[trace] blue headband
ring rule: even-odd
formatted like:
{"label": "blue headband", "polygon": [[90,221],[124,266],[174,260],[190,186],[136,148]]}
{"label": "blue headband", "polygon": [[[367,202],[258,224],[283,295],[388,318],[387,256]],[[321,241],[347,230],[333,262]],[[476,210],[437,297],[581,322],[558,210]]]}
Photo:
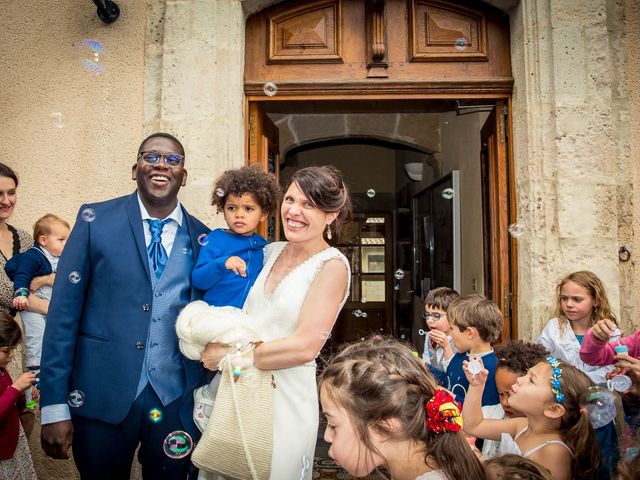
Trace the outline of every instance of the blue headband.
{"label": "blue headband", "polygon": [[554,395],[557,403],[562,403],[564,400],[564,394],[559,390],[561,389],[560,378],[562,375],[562,370],[559,366],[560,362],[555,356],[549,356],[545,359],[552,368],[551,387],[552,392]]}

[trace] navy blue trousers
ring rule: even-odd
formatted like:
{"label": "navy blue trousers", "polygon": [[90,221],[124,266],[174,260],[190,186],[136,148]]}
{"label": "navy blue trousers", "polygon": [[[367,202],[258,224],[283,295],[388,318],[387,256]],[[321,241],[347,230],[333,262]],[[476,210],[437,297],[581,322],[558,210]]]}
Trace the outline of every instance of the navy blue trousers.
{"label": "navy blue trousers", "polygon": [[[116,425],[77,416],[72,417],[74,429],[73,444],[73,452],[74,460],[83,480],[129,480],[134,454],[139,444],[138,459],[142,466],[143,478],[151,480],[177,480],[189,478],[197,478],[197,471],[190,461],[190,455],[182,459],[171,459],[164,453],[163,444],[168,434],[175,431],[185,430],[179,417],[179,399],[164,407],[149,383],[137,398],[124,421]],[[149,412],[157,408],[162,414],[161,421],[153,422]]]}

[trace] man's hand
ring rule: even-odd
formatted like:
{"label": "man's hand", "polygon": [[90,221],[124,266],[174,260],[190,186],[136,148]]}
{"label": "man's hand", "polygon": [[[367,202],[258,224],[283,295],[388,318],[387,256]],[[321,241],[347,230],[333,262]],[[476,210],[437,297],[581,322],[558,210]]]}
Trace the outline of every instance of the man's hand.
{"label": "man's hand", "polygon": [[610,337],[614,334],[614,332],[617,327],[613,321],[609,319],[604,319],[599,321],[593,326],[592,331],[594,337],[598,340],[602,342],[608,342]]}
{"label": "man's hand", "polygon": [[240,275],[245,278],[246,274],[246,262],[237,256],[230,256],[225,262],[225,268],[231,270],[235,273]]}
{"label": "man's hand", "polygon": [[42,425],[41,430],[41,445],[46,455],[55,459],[68,459],[73,436],[73,426],[71,420],[65,420],[63,421]]}
{"label": "man's hand", "polygon": [[34,292],[43,286],[53,286],[55,279],[55,273],[50,273],[52,274],[34,277],[30,285],[30,292]]}

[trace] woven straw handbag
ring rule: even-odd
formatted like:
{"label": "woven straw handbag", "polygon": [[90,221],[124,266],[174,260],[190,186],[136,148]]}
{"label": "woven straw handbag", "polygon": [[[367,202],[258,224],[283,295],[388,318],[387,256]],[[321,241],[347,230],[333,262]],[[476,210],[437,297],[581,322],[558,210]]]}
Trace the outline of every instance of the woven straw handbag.
{"label": "woven straw handbag", "polygon": [[275,385],[271,372],[249,367],[234,381],[233,370],[229,362],[223,360],[220,365],[222,377],[217,393],[212,413],[200,440],[193,451],[191,459],[196,467],[222,476],[227,480],[268,480],[270,476],[273,442],[273,397]]}

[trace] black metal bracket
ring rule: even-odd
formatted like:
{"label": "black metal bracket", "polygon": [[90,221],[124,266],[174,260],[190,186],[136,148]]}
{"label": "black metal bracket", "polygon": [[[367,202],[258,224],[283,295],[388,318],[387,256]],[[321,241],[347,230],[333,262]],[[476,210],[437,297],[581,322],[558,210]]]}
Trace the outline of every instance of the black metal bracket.
{"label": "black metal bracket", "polygon": [[109,24],[114,22],[118,19],[120,12],[118,5],[112,0],[92,0],[97,7],[97,15],[104,23]]}

